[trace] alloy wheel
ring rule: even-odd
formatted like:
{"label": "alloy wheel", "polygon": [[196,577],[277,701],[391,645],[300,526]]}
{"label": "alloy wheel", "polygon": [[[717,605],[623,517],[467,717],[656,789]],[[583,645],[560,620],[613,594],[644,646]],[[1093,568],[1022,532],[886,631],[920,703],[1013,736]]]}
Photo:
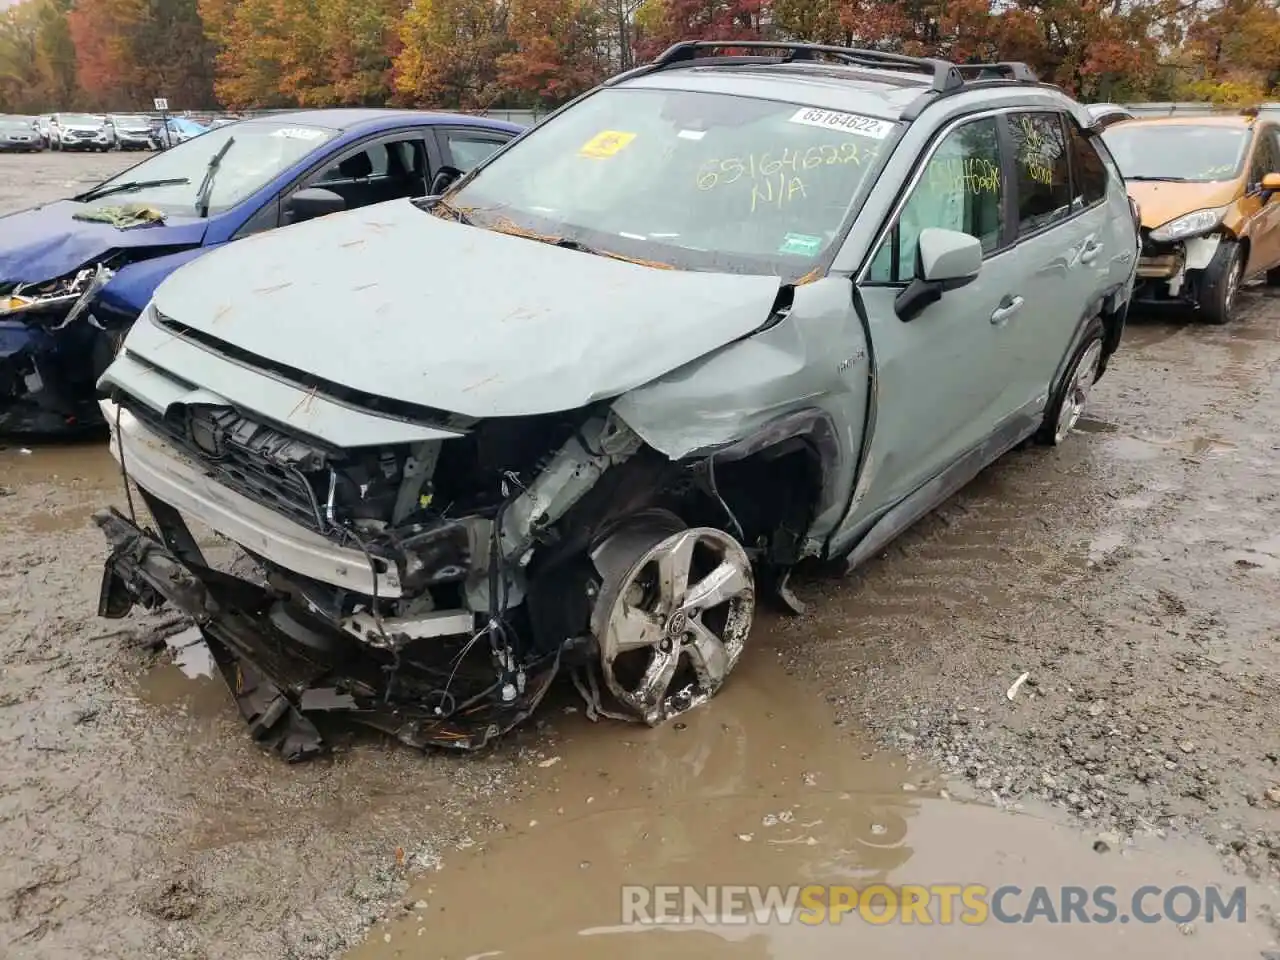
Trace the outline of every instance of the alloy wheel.
{"label": "alloy wheel", "polygon": [[633,559],[621,577],[602,591],[596,629],[601,668],[606,686],[624,709],[653,726],[708,700],[720,688],[741,657],[752,624],[755,601],[754,582],[749,558],[739,542],[720,530],[703,527],[667,534],[630,554]]}
{"label": "alloy wheel", "polygon": [[1062,443],[1076,425],[1087,403],[1088,397],[1097,378],[1102,354],[1102,340],[1093,338],[1082,354],[1073,372],[1065,393],[1059,415],[1054,439],[1055,443]]}

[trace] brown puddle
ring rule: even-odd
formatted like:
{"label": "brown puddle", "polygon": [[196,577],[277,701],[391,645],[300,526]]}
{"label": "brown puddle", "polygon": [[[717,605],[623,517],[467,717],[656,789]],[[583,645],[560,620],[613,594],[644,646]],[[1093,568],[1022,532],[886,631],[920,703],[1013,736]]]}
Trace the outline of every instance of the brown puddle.
{"label": "brown puddle", "polygon": [[227,713],[231,706],[231,699],[209,651],[197,628],[192,627],[166,639],[167,650],[160,654],[160,661],[139,680],[138,695],[141,700],[156,706],[179,707],[195,717],[214,717]]}
{"label": "brown puddle", "polygon": [[15,524],[28,534],[44,535],[68,532],[90,525],[92,512],[113,499],[109,494],[119,488],[120,480],[117,466],[103,443],[25,447],[17,445],[0,448],[0,486],[10,493],[16,493],[24,487],[47,487],[53,495],[39,498],[53,505],[52,509],[30,508],[14,519]]}
{"label": "brown puddle", "polygon": [[[1112,885],[1122,908],[1143,884],[1233,887],[1207,849],[1186,843],[1094,852],[1095,837],[1049,819],[941,798],[930,775],[889,754],[873,754],[831,725],[823,704],[783,673],[761,629],[759,642],[717,700],[685,717],[682,725],[650,730],[608,722],[592,725],[578,714],[555,720],[558,738],[539,765],[535,798],[503,812],[508,832],[477,847],[448,855],[441,871],[420,878],[390,920],[378,923],[347,960],[537,958],[719,957],[802,960],[856,956],[917,958],[930,949],[945,957],[1024,958],[1033,952],[1075,960],[1085,948],[1100,957],[1256,956],[1269,940],[1262,924],[1227,922],[1181,930],[1170,920],[1152,925],[1088,924],[874,925],[852,914],[838,924],[698,922],[660,928],[622,924],[623,884],[682,885],[927,884],[1016,884],[1028,893],[1035,887]],[[1025,899],[1012,898],[1011,912],[1026,910]],[[1260,902],[1252,889],[1251,913]]]}
{"label": "brown puddle", "polygon": [[0,479],[10,488],[36,483],[57,483],[60,487],[78,490],[100,490],[119,483],[119,468],[109,453],[105,441],[79,444],[58,444],[39,446],[0,446]]}
{"label": "brown puddle", "polygon": [[1169,452],[1192,457],[1211,457],[1236,450],[1237,444],[1223,439],[1208,437],[1169,437],[1150,435],[1131,435],[1113,434],[1106,442],[1106,450],[1118,460],[1141,461],[1155,459]]}

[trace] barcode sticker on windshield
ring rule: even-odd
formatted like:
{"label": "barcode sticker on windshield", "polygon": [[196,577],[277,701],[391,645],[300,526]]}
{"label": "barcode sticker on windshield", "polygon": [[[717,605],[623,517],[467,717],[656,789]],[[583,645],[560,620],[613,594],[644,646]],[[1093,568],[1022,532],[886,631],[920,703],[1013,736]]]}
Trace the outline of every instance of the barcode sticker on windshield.
{"label": "barcode sticker on windshield", "polygon": [[290,128],[279,128],[272,133],[273,136],[295,139],[308,140],[314,140],[322,138],[324,135],[323,131],[317,129],[296,127]]}
{"label": "barcode sticker on windshield", "polygon": [[860,115],[817,108],[806,107],[799,110],[790,118],[790,122],[846,132],[880,140],[887,138],[894,126],[890,121]]}

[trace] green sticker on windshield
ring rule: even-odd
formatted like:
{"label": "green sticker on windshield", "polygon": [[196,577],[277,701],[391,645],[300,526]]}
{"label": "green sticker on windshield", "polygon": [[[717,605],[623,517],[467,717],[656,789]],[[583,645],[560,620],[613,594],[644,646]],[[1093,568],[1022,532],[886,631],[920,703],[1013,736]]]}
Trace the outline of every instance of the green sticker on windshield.
{"label": "green sticker on windshield", "polygon": [[813,256],[821,249],[822,241],[821,237],[788,232],[778,250],[779,253],[806,256]]}

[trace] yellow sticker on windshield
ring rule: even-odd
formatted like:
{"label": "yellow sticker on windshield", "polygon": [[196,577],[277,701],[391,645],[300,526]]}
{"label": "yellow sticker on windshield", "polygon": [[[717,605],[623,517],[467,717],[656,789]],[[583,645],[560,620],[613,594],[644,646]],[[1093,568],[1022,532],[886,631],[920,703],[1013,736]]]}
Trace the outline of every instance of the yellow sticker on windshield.
{"label": "yellow sticker on windshield", "polygon": [[636,137],[635,133],[610,130],[606,130],[598,134],[585,143],[579,150],[579,155],[584,157],[600,159],[611,158],[627,146]]}

